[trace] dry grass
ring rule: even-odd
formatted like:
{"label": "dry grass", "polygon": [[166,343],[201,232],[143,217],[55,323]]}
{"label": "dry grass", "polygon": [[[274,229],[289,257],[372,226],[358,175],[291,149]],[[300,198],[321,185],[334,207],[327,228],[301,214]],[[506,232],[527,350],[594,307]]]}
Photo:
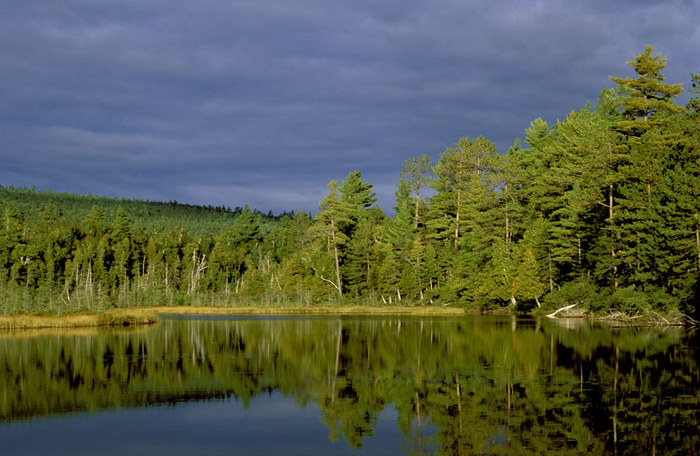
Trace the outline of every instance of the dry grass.
{"label": "dry grass", "polygon": [[306,306],[290,307],[255,307],[251,306],[237,307],[183,306],[161,306],[159,307],[145,307],[110,310],[102,313],[90,313],[43,316],[31,315],[0,316],[0,330],[17,329],[70,328],[86,328],[110,326],[124,326],[150,324],[158,322],[158,315],[320,315],[405,315],[428,316],[457,316],[466,314],[464,309],[444,307],[371,306],[318,306],[310,307]]}
{"label": "dry grass", "polygon": [[[46,316],[24,315],[0,317],[0,329],[81,328],[89,328],[111,326],[126,326],[151,324],[158,321],[158,315],[401,315],[424,316],[460,316],[469,313],[466,309],[437,306],[369,306],[347,305],[340,306],[256,307],[252,306],[230,307],[198,306],[168,306],[115,309],[101,313],[81,314],[69,314],[58,316]],[[562,320],[581,319],[581,318],[607,322],[615,326],[690,325],[698,323],[689,317],[680,313],[662,315],[648,310],[645,314],[631,315],[619,312],[595,317],[580,309],[570,309],[558,316]]]}
{"label": "dry grass", "polygon": [[28,315],[6,316],[0,317],[0,329],[29,329],[52,328],[82,328],[104,326],[122,326],[151,324],[158,321],[157,313],[139,310],[134,312],[130,309],[114,309],[102,313],[86,314],[67,314],[58,316]]}

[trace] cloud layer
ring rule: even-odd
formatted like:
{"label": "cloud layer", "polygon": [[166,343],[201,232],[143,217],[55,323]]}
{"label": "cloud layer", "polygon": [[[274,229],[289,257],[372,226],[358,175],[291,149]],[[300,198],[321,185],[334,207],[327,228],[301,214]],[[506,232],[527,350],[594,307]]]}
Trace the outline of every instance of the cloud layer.
{"label": "cloud layer", "polygon": [[595,100],[602,87],[612,87],[608,75],[632,75],[626,62],[650,44],[669,58],[667,80],[688,85],[691,72],[700,73],[700,6],[694,1],[533,1],[383,0],[343,2],[312,0],[169,1],[163,2],[81,0],[16,2],[0,1],[0,160],[0,184],[111,196],[232,206],[247,204],[264,211],[315,210],[331,179],[341,179],[357,168],[376,188],[382,208],[390,209],[397,175],[406,159],[426,153],[435,159],[462,136],[486,136],[503,153],[537,116],[551,122]]}

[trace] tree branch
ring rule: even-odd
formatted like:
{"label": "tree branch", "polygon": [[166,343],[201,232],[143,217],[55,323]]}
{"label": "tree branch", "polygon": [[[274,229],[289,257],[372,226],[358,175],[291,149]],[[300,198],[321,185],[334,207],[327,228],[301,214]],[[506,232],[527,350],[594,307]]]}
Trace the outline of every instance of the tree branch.
{"label": "tree branch", "polygon": [[338,285],[332,281],[322,276],[318,271],[311,263],[308,258],[303,258],[302,256],[302,261],[306,262],[311,268],[317,276],[318,277],[322,280],[333,285],[336,290],[340,291],[340,289]]}
{"label": "tree branch", "polygon": [[546,316],[550,318],[554,318],[558,313],[563,311],[568,310],[580,304],[580,302],[574,304],[563,307],[550,314],[546,315]]}

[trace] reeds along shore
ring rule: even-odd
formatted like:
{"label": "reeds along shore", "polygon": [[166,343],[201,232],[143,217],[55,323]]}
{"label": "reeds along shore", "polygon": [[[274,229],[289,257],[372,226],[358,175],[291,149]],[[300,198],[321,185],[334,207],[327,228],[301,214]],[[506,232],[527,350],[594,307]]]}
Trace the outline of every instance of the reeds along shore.
{"label": "reeds along shore", "polygon": [[[457,317],[472,313],[481,313],[453,307],[423,306],[369,306],[348,305],[344,306],[306,306],[260,307],[247,306],[235,307],[187,306],[166,306],[116,309],[98,313],[86,313],[55,315],[20,315],[0,317],[0,330],[31,329],[52,328],[56,329],[105,327],[147,325],[158,323],[161,315],[308,315],[394,315],[428,317]],[[549,315],[531,315],[534,317],[543,316],[562,321],[593,321],[615,327],[644,326],[694,326],[699,323],[692,318],[679,312],[664,314],[654,312],[632,315],[619,312],[596,315],[581,311],[564,310],[553,317]],[[492,312],[496,314],[516,316],[514,313]]]}
{"label": "reeds along shore", "polygon": [[136,310],[124,309],[116,309],[98,313],[86,313],[55,315],[26,315],[0,316],[0,330],[29,329],[56,328],[72,328],[118,326],[145,325],[155,323],[159,321],[157,314],[143,309]]}

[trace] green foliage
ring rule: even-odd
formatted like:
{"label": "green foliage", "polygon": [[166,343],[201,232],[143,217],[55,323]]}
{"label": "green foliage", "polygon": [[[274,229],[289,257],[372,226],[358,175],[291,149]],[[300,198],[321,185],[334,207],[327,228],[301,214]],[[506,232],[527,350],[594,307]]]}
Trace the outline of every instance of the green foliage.
{"label": "green foliage", "polygon": [[342,182],[332,181],[315,217],[301,212],[272,217],[245,207],[233,209],[112,199],[0,187],[0,285],[16,294],[3,309],[4,313],[90,309],[102,305],[138,305],[160,299],[169,304],[205,302],[279,304],[298,302],[306,304],[368,301],[412,305],[451,305],[479,309],[527,310],[581,301],[588,310],[637,312],[643,309],[696,313],[700,274],[700,129],[698,118],[698,75],[692,75],[691,101],[685,109],[673,103],[683,87],[664,82],[665,59],[648,47],[630,63],[637,75],[632,78],[611,77],[618,87],[601,90],[596,105],[575,110],[552,126],[538,118],[531,122],[522,144],[518,139],[504,156],[496,153],[494,144],[482,137],[465,137],[443,152],[434,167],[428,155],[407,159],[399,173],[394,217],[387,217],[377,206],[373,185],[362,180],[361,171],[351,171]]}
{"label": "green foliage", "polygon": [[691,74],[691,78],[692,82],[690,91],[691,97],[686,107],[686,109],[691,116],[697,116],[700,112],[700,74]]}
{"label": "green foliage", "polygon": [[607,308],[604,298],[600,293],[598,286],[592,281],[584,276],[571,282],[566,283],[545,297],[543,305],[547,309],[553,310],[574,304],[590,311],[597,312]]}
{"label": "green foliage", "polygon": [[[431,182],[433,165],[430,159],[427,155],[422,155],[424,156],[411,158],[404,163],[402,171],[399,174],[399,178],[397,194],[397,209],[405,204],[413,206],[413,219],[414,227],[417,228],[422,223],[421,212],[425,210],[425,205],[424,196],[421,192],[425,190]],[[412,197],[413,203],[408,202]]]}
{"label": "green foliage", "polygon": [[637,78],[610,77],[612,81],[619,85],[621,96],[617,105],[625,118],[617,123],[617,129],[625,134],[637,137],[652,128],[666,124],[670,121],[668,116],[680,113],[682,108],[672,103],[672,99],[684,92],[681,84],[672,85],[664,83],[665,78],[662,72],[666,65],[667,58],[662,58],[660,53],[654,55],[653,46],[647,46],[644,52],[626,63],[633,67],[638,76]]}

